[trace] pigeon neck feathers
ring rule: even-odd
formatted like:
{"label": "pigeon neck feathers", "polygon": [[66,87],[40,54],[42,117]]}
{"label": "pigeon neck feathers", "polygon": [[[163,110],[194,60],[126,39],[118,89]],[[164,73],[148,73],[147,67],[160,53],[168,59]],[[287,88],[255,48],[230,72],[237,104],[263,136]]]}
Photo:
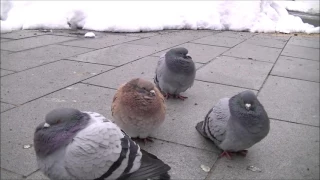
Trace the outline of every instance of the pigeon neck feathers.
{"label": "pigeon neck feathers", "polygon": [[77,133],[79,131],[83,129],[87,126],[90,119],[89,115],[85,113],[79,113],[76,118],[79,120],[75,120],[62,123],[50,126],[49,128],[44,127],[44,123],[41,123],[36,129],[34,137],[34,143],[36,154],[40,157],[44,157],[51,154],[51,153],[64,146],[71,142],[73,138]]}
{"label": "pigeon neck feathers", "polygon": [[229,107],[231,115],[231,116],[230,120],[234,121],[238,123],[248,131],[251,133],[257,133],[261,132],[261,130],[267,126],[269,126],[269,119],[263,107],[257,99],[253,101],[251,108],[248,111],[245,107],[245,105],[243,101],[239,95],[236,95],[229,99]]}

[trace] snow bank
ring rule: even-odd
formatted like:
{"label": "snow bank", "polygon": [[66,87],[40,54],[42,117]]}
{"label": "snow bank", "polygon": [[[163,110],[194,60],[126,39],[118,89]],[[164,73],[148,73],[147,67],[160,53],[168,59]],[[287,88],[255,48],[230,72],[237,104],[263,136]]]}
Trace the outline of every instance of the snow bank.
{"label": "snow bank", "polygon": [[200,29],[223,30],[245,31],[256,32],[284,32],[288,33],[292,32],[319,33],[319,28],[302,22],[301,18],[289,15],[284,6],[275,1],[267,1],[263,0],[259,1],[33,1],[29,0],[25,1],[21,1],[1,0],[1,32],[5,32],[22,29],[60,29],[81,28],[89,30],[119,32],[127,32],[154,31],[168,29]]}
{"label": "snow bank", "polygon": [[279,1],[278,3],[280,4],[288,10],[290,10],[295,11],[308,13],[313,14],[319,14],[319,0],[314,0],[310,1],[306,0],[297,0],[293,1],[289,0],[291,1]]}

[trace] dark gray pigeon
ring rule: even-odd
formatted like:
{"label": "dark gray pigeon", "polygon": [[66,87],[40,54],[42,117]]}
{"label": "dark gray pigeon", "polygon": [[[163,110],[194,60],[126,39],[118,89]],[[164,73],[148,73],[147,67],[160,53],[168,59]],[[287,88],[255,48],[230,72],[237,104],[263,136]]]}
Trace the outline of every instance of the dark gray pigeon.
{"label": "dark gray pigeon", "polygon": [[220,156],[227,156],[227,158],[231,158],[230,153],[238,153],[246,155],[247,151],[245,149],[249,148],[266,137],[269,132],[270,126],[270,122],[267,114],[262,105],[258,100],[255,94],[251,91],[247,90],[240,93],[230,98],[222,98],[207,114],[204,121],[199,122],[196,126],[197,131],[203,136],[212,140],[223,152]]}
{"label": "dark gray pigeon", "polygon": [[53,110],[46,115],[45,122],[41,123],[36,129],[34,136],[34,144],[38,165],[42,172],[51,179],[59,180],[74,179],[89,179],[94,180],[112,179],[123,180],[128,179],[132,180],[157,179],[170,180],[168,172],[171,168],[166,164],[155,156],[145,151],[141,150],[139,146],[124,132],[115,124],[108,120],[100,114],[92,112],[82,112],[76,109],[68,108],[59,108]]}
{"label": "dark gray pigeon", "polygon": [[158,62],[155,74],[154,81],[157,86],[162,92],[166,98],[169,98],[170,96],[184,100],[186,97],[180,95],[181,92],[184,92],[193,85],[196,73],[195,65],[192,59],[188,54],[188,49],[181,47],[175,48],[168,51],[168,52],[161,56]]}

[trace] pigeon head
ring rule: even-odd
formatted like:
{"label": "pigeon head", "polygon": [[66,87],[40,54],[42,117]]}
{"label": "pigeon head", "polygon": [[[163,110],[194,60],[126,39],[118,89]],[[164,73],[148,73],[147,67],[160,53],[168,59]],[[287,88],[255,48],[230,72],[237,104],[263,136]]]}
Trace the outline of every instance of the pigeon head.
{"label": "pigeon head", "polygon": [[253,133],[257,133],[261,131],[261,129],[265,128],[265,130],[269,130],[269,119],[267,114],[264,108],[260,102],[258,100],[255,94],[251,91],[247,90],[247,91],[240,92],[240,93],[230,98],[229,103],[230,112],[234,120],[239,121],[248,131]]}
{"label": "pigeon head", "polygon": [[145,80],[140,78],[135,78],[137,79],[133,79],[126,84],[132,89],[138,92],[143,95],[148,95],[146,96],[152,97],[156,95],[155,86],[152,82],[148,81]]}
{"label": "pigeon head", "polygon": [[188,53],[188,51],[187,49],[182,47],[177,47],[179,48],[174,48],[168,51],[165,55],[165,60],[168,67],[171,71],[178,73],[184,73],[189,74],[194,72],[195,70],[195,66],[193,61],[191,57]]}
{"label": "pigeon head", "polygon": [[88,114],[80,112],[79,110],[71,108],[57,108],[48,113],[45,117],[45,122],[42,123],[36,128],[34,136],[34,143],[36,154],[39,156],[45,156],[50,154],[61,147],[69,143],[79,130],[83,129],[87,124],[90,118]]}

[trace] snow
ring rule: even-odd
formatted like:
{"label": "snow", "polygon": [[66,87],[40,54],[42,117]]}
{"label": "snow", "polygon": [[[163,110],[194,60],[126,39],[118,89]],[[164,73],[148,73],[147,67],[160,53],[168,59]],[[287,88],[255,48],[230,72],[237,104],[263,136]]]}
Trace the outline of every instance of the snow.
{"label": "snow", "polygon": [[88,32],[83,36],[89,38],[94,38],[95,36],[96,35],[92,32]]}
{"label": "snow", "polygon": [[313,14],[319,14],[319,0],[314,0],[310,1],[306,0],[297,0],[293,1],[279,1],[278,3],[280,4],[288,10],[290,10],[295,11],[308,13]]}
{"label": "snow", "polygon": [[230,0],[222,1],[59,1],[1,0],[1,33],[15,30],[26,29],[71,29],[80,28],[88,30],[118,32],[126,32],[157,31],[167,29],[200,29],[223,30],[245,31],[256,32],[281,32],[290,33],[294,32],[311,33],[319,33],[319,28],[302,22],[301,18],[295,16],[289,15],[286,9],[288,1],[284,2],[263,0],[247,1],[234,1]]}

